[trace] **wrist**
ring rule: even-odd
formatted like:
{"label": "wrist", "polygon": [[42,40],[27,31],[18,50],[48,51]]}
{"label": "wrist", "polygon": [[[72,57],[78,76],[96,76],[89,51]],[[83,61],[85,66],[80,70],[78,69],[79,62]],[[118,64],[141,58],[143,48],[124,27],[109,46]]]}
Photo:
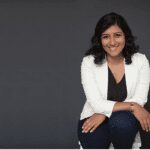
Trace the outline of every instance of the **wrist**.
{"label": "wrist", "polygon": [[131,113],[134,113],[134,109],[135,103],[131,102],[130,101],[130,105],[129,109]]}
{"label": "wrist", "polygon": [[135,102],[130,102],[130,110],[133,114],[139,106],[140,105]]}

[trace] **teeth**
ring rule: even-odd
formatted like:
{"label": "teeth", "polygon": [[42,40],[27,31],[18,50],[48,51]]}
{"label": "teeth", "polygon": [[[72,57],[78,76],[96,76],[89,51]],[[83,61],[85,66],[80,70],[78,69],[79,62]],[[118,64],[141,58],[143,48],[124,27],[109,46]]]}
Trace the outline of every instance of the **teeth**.
{"label": "teeth", "polygon": [[113,51],[117,48],[110,48],[111,51]]}

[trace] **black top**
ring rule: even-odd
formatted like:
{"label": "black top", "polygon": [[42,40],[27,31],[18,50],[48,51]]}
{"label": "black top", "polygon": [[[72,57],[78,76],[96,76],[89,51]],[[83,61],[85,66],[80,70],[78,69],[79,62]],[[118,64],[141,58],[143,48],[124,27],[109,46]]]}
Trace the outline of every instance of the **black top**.
{"label": "black top", "polygon": [[112,72],[111,71],[109,67],[108,68],[108,92],[107,99],[109,100],[121,102],[125,100],[127,96],[127,90],[126,86],[125,73],[124,75],[120,82],[118,84],[116,81],[114,77]]}

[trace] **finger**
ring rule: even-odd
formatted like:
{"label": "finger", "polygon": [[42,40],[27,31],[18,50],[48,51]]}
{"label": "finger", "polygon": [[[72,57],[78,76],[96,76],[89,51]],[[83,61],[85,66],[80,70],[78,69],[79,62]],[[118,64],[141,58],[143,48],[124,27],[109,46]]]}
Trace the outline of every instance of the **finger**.
{"label": "finger", "polygon": [[143,126],[145,131],[148,132],[149,129],[147,120],[143,120]]}
{"label": "finger", "polygon": [[147,132],[149,132],[150,130],[150,118],[147,118],[146,122],[147,124]]}
{"label": "finger", "polygon": [[150,131],[150,119],[147,120],[148,127],[148,131]]}
{"label": "finger", "polygon": [[90,123],[90,119],[87,119],[82,126],[82,130],[83,129]]}
{"label": "finger", "polygon": [[90,127],[91,129],[92,123],[89,123],[85,125],[83,129],[84,130],[88,130]]}
{"label": "finger", "polygon": [[148,119],[150,120],[150,112],[148,115]]}
{"label": "finger", "polygon": [[92,127],[90,131],[91,134],[93,132],[97,129],[98,125],[97,125],[96,125]]}
{"label": "finger", "polygon": [[91,124],[87,126],[83,129],[84,134],[85,133],[91,132],[89,131],[93,128],[94,124]]}
{"label": "finger", "polygon": [[147,120],[148,124],[149,131],[150,133],[150,112],[148,115],[148,122]]}
{"label": "finger", "polygon": [[145,131],[148,132],[149,129],[147,120],[143,120],[143,123]]}
{"label": "finger", "polygon": [[91,128],[92,127],[92,123],[90,119],[87,119],[82,127],[83,130],[82,131],[83,133],[87,133]]}
{"label": "finger", "polygon": [[142,121],[140,119],[140,123],[143,130],[145,131],[144,125]]}
{"label": "finger", "polygon": [[143,120],[145,130],[147,131],[145,132],[149,132],[150,130],[150,114],[147,110],[146,113],[146,114]]}
{"label": "finger", "polygon": [[147,132],[149,132],[150,130],[150,121],[149,114],[148,112],[145,118],[147,118],[143,120],[146,131]]}

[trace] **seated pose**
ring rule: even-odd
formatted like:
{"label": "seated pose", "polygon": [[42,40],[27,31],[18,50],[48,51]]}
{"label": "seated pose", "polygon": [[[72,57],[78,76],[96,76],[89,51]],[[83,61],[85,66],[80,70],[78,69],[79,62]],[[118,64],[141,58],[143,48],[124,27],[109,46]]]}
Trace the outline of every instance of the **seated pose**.
{"label": "seated pose", "polygon": [[92,38],[92,48],[87,51],[82,61],[81,68],[81,80],[86,97],[86,101],[83,108],[78,125],[78,135],[79,141],[82,147],[88,149],[108,149],[112,142],[114,148],[121,149],[131,149],[137,140],[139,133],[140,126],[146,135],[150,135],[150,113],[143,107],[147,100],[149,88],[150,80],[150,71],[149,62],[145,55],[138,52],[139,50],[137,45],[135,45],[134,38],[130,29],[125,19],[121,16],[115,13],[109,13],[102,17],[98,22],[96,26],[94,35]]}

